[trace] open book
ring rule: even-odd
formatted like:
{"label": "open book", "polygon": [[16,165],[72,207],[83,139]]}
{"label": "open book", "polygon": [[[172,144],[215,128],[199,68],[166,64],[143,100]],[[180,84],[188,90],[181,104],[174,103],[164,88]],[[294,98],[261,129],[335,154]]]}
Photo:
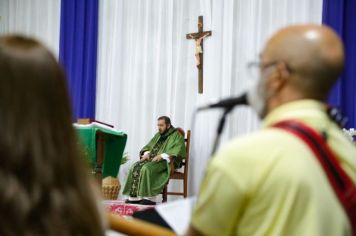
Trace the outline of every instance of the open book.
{"label": "open book", "polygon": [[115,132],[123,132],[102,123],[94,122],[93,122],[89,124],[85,124],[73,123],[73,126],[77,128],[88,128],[95,127],[97,128],[109,130]]}
{"label": "open book", "polygon": [[[191,221],[191,217],[194,205],[195,205],[196,197],[192,197],[181,200],[174,201],[158,205],[154,208],[139,212],[135,216],[135,213],[133,216],[140,219],[145,220],[152,223],[161,225],[161,226],[172,229],[177,235],[183,235],[188,229],[189,225]],[[158,217],[161,219],[156,219],[158,214]]]}

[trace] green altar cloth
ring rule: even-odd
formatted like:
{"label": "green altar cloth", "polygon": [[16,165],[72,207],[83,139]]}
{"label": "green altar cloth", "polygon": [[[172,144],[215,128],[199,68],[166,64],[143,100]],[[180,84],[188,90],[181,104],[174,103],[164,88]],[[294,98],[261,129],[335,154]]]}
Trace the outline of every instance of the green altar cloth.
{"label": "green altar cloth", "polygon": [[95,169],[96,167],[96,161],[97,145],[96,141],[97,135],[101,132],[103,136],[103,147],[104,149],[102,171],[102,178],[109,177],[107,176],[117,177],[121,163],[127,139],[127,135],[123,132],[119,132],[112,129],[94,125],[75,125],[79,140],[83,147],[84,153],[88,161],[90,168]]}

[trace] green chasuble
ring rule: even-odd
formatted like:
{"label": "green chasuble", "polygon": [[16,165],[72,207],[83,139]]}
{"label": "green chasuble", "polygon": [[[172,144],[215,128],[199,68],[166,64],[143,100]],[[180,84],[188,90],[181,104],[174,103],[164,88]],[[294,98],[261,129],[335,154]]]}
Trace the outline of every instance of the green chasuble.
{"label": "green chasuble", "polygon": [[160,194],[167,183],[170,175],[170,166],[166,160],[162,160],[157,162],[153,162],[152,159],[159,154],[165,153],[174,158],[174,166],[178,168],[181,162],[186,156],[186,152],[184,138],[173,126],[164,134],[157,133],[150,141],[140,152],[140,157],[145,151],[150,151],[150,159],[148,160],[136,162],[131,168],[123,192],[124,195],[128,195],[132,197],[152,197]]}

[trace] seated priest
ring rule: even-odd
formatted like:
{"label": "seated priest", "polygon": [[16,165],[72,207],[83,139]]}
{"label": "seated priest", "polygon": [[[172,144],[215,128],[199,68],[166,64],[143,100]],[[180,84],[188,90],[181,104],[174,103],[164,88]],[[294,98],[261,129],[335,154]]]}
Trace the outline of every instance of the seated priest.
{"label": "seated priest", "polygon": [[186,152],[184,138],[171,124],[170,118],[166,116],[158,117],[158,131],[145,147],[144,146],[140,152],[140,161],[136,162],[131,168],[123,192],[124,195],[128,195],[129,197],[126,201],[127,203],[131,203],[147,205],[155,205],[156,197],[160,194],[167,183],[168,182],[171,170],[180,166],[181,162],[186,156]]}

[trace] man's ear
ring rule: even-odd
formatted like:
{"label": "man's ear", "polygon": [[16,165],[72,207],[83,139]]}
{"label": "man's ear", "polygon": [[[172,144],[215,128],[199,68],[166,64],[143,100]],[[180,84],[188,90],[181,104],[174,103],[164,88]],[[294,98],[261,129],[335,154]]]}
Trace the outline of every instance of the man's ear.
{"label": "man's ear", "polygon": [[281,78],[284,78],[282,79],[287,80],[290,76],[290,72],[287,65],[285,64],[287,63],[281,62],[277,64],[277,68],[280,74]]}
{"label": "man's ear", "polygon": [[276,71],[271,74],[269,82],[269,87],[274,91],[278,91],[286,84],[288,77],[289,79],[290,74],[285,63],[281,62],[276,64]]}

